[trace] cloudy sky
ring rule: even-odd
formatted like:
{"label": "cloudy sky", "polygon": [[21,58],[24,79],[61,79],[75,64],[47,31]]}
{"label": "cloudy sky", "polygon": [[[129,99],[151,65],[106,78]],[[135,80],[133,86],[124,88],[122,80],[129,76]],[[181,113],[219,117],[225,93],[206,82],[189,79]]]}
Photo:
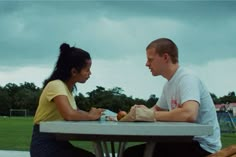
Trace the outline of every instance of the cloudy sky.
{"label": "cloudy sky", "polygon": [[146,58],[145,49],[148,43],[155,39],[162,37],[166,37],[171,39],[178,45],[180,56],[180,65],[189,67],[198,74],[208,87],[210,92],[216,94],[218,97],[226,95],[232,91],[236,91],[236,19],[236,1],[166,1],[136,1],[132,0],[128,1],[62,1],[10,0],[0,0],[0,86],[4,86],[8,83],[14,83],[18,84],[26,82],[32,82],[41,88],[43,80],[49,76],[57,59],[59,47],[61,43],[65,42],[73,46],[80,47],[90,52],[93,61],[91,78],[84,84],[78,84],[78,90],[84,94],[93,90],[98,86],[102,86],[108,89],[116,87],[122,88],[127,96],[148,99],[151,94],[155,94],[158,98],[161,93],[163,85],[166,80],[161,77],[153,77],[150,72],[145,66]]}

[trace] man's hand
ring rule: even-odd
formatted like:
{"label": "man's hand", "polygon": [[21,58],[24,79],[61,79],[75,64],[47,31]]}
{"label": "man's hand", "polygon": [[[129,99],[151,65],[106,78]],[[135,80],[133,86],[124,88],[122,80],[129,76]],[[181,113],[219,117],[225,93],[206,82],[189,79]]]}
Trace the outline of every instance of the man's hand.
{"label": "man's hand", "polygon": [[155,114],[153,110],[146,107],[147,106],[141,105],[136,105],[132,106],[129,113],[119,121],[156,121],[155,118]]}

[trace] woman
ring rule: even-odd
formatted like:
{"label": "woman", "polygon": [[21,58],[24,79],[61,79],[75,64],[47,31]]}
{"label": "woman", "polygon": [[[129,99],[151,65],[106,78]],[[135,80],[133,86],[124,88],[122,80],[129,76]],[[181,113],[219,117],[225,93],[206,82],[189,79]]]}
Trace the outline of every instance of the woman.
{"label": "woman", "polygon": [[75,147],[67,141],[58,141],[53,134],[40,133],[39,129],[39,123],[42,121],[67,120],[95,120],[99,119],[101,115],[103,110],[99,109],[93,108],[88,112],[77,109],[76,103],[74,98],[72,94],[76,83],[85,83],[91,74],[90,68],[92,64],[91,59],[89,53],[79,48],[71,47],[68,44],[64,43],[60,46],[60,54],[54,69],[50,77],[44,81],[43,90],[40,97],[38,107],[34,119],[34,123],[32,139],[31,143],[30,150],[31,157],[72,157],[76,156],[87,157],[94,157],[94,154],[80,148]]}

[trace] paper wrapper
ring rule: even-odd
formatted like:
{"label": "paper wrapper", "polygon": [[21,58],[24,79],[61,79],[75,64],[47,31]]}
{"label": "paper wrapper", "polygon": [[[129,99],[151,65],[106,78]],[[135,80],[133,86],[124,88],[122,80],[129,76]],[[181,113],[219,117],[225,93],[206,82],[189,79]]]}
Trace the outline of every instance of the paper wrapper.
{"label": "paper wrapper", "polygon": [[124,122],[127,121],[125,122],[140,121],[147,121],[151,122],[154,121],[152,122],[156,121],[155,118],[155,114],[153,110],[152,109],[144,108],[135,108],[131,109],[129,113],[124,117],[121,119],[119,120]]}

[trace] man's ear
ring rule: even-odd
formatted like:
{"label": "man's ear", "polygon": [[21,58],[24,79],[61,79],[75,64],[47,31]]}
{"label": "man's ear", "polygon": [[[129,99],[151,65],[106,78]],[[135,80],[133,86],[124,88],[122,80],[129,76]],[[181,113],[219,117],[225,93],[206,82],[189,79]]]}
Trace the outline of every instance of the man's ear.
{"label": "man's ear", "polygon": [[168,53],[164,53],[163,56],[164,60],[167,61],[168,61],[170,57]]}

